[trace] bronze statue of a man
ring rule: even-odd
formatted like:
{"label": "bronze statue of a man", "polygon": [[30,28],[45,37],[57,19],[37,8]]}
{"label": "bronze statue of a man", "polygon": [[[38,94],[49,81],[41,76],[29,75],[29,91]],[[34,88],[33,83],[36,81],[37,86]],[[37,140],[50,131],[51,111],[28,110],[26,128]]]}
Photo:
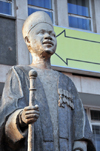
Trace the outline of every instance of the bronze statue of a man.
{"label": "bronze statue of a man", "polygon": [[[51,19],[45,12],[40,11],[32,14],[27,18],[23,26],[23,36],[29,51],[31,52],[33,59],[32,65],[26,66],[14,66],[10,69],[8,73],[7,78],[3,92],[1,105],[0,112],[0,151],[27,151],[27,134],[28,124],[34,123],[34,151],[95,151],[92,135],[87,118],[85,114],[83,106],[76,89],[72,81],[68,77],[61,73],[51,69],[50,58],[55,52],[57,43],[56,38]],[[29,104],[29,77],[28,72],[32,69],[36,70],[38,74],[36,81],[36,88],[35,101],[34,106],[30,107]]]}

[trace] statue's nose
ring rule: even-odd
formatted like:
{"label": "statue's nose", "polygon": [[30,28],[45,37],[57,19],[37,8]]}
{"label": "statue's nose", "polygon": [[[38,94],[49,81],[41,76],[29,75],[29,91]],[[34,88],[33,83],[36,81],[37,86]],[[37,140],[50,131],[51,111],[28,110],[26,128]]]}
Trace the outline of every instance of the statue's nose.
{"label": "statue's nose", "polygon": [[45,39],[52,40],[51,35],[50,37],[49,33],[45,33],[44,38]]}

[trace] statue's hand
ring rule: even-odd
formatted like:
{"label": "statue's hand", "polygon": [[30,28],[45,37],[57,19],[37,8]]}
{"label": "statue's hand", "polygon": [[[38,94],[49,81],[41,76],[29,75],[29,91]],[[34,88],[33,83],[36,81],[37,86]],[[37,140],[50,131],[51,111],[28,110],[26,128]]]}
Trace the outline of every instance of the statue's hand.
{"label": "statue's hand", "polygon": [[[38,118],[39,118],[39,114],[41,114],[39,113],[39,108],[38,105],[35,105],[35,106],[28,106],[24,108],[23,111],[21,113],[20,117],[22,122],[20,123],[21,124],[21,126],[24,126],[24,124],[26,125],[31,124],[37,121]],[[25,123],[23,124],[23,123]]]}
{"label": "statue's hand", "polygon": [[74,142],[73,151],[87,151],[87,142],[83,141],[76,141]]}

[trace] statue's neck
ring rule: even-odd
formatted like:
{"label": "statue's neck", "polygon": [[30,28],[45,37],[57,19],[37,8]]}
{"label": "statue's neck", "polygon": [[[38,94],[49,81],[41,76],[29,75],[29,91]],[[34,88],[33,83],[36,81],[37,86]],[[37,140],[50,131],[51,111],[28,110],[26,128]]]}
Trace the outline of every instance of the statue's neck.
{"label": "statue's neck", "polygon": [[44,58],[39,56],[35,54],[31,54],[33,59],[31,66],[32,66],[42,69],[51,69],[50,57],[46,57]]}

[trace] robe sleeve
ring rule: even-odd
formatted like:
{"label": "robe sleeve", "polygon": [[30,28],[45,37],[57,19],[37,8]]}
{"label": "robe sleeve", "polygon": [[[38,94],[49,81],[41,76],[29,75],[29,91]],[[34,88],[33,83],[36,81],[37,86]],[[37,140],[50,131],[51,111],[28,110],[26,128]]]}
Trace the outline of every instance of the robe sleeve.
{"label": "robe sleeve", "polygon": [[[20,131],[16,122],[17,115],[19,114],[20,109],[24,108],[23,107],[23,105],[19,105],[19,100],[23,100],[22,101],[26,98],[24,98],[22,85],[23,79],[23,72],[19,71],[21,72],[21,78],[18,72],[18,67],[14,66],[9,70],[7,77],[4,88],[1,101],[0,114],[0,142],[1,146],[6,143],[3,143],[5,141],[4,136],[5,135],[11,139],[13,141],[11,142],[16,142],[24,137],[27,134],[25,134]],[[0,148],[2,151],[2,147]],[[10,134],[12,133],[13,135]],[[15,132],[16,130],[16,134]]]}
{"label": "robe sleeve", "polygon": [[[2,116],[1,117],[0,121],[2,124],[5,118],[6,117],[16,110],[22,108],[22,107],[18,105],[19,98],[20,99],[22,99],[24,97],[23,93],[22,84],[22,80],[19,75],[17,71],[16,67],[13,66],[9,71],[7,77],[4,88],[1,101],[1,105],[0,112]],[[23,73],[21,73],[22,75],[23,77]]]}
{"label": "robe sleeve", "polygon": [[18,109],[20,110],[17,110],[9,116],[9,117],[6,123],[5,128],[5,133],[8,138],[11,138],[9,139],[13,141],[12,142],[16,143],[17,142],[24,138],[27,134],[27,130],[26,129],[23,133],[20,129],[19,124],[17,118],[18,118],[18,114],[22,111],[22,109]]}

